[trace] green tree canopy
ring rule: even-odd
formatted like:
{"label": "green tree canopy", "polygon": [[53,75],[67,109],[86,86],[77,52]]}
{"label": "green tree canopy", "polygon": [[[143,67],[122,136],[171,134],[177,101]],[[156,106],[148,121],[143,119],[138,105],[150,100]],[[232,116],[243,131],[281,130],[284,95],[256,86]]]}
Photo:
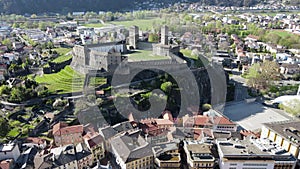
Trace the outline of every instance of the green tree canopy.
{"label": "green tree canopy", "polygon": [[270,61],[266,61],[262,63],[257,63],[251,66],[246,76],[247,80],[247,84],[251,87],[258,89],[266,89],[271,85],[274,80],[278,80],[279,76],[279,67],[277,63],[275,62]]}
{"label": "green tree canopy", "polygon": [[161,84],[161,90],[165,92],[165,93],[169,93],[171,90],[172,86],[172,82],[168,81],[169,82],[165,82]]}
{"label": "green tree canopy", "polygon": [[10,126],[6,119],[2,117],[0,119],[0,137],[5,137],[8,133],[9,132],[11,127]]}

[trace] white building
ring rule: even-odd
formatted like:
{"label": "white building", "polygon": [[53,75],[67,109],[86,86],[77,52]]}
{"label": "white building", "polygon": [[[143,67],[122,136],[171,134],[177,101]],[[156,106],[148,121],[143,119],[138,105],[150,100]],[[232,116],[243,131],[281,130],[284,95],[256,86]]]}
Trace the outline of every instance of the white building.
{"label": "white building", "polygon": [[285,168],[294,169],[296,165],[297,159],[278,145],[271,141],[267,139],[261,139],[247,138],[244,140],[229,140],[223,139],[217,140],[218,150],[220,158],[219,163],[220,169],[240,169],[244,168],[251,169],[270,169]]}
{"label": "white building", "polygon": [[11,144],[0,144],[0,161],[8,159],[14,159],[15,162],[19,157],[20,155],[20,151],[18,145],[13,143],[9,143]]}

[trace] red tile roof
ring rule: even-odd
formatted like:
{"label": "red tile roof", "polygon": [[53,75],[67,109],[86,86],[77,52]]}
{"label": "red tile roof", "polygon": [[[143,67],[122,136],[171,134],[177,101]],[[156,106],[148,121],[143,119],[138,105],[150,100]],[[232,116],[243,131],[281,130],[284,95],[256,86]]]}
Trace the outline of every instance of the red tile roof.
{"label": "red tile roof", "polygon": [[77,133],[83,133],[83,125],[67,126],[67,124],[59,122],[58,124],[57,122],[57,124],[53,126],[53,133],[54,137],[55,135],[57,136],[70,134]]}
{"label": "red tile roof", "polygon": [[197,125],[212,125],[212,123],[210,121],[208,116],[198,115],[199,116],[195,116],[194,119],[194,124]]}
{"label": "red tile roof", "polygon": [[223,116],[219,116],[221,117],[214,117],[214,124],[227,125],[235,125],[235,123],[234,123],[228,119]]}
{"label": "red tile roof", "polygon": [[0,161],[0,168],[3,169],[10,169],[12,167],[11,164],[13,160],[14,159],[10,159],[6,160]]}
{"label": "red tile roof", "polygon": [[201,115],[197,115],[199,116],[194,116],[194,124],[197,125],[207,126],[216,125],[235,125],[235,123],[234,123],[225,117],[223,116],[216,116],[212,118],[211,118],[207,116]]}
{"label": "red tile roof", "polygon": [[27,137],[26,140],[27,143],[42,144],[43,144],[47,141],[43,139],[42,138],[32,137]]}
{"label": "red tile roof", "polygon": [[99,134],[95,135],[91,138],[87,140],[88,144],[89,144],[90,148],[92,148],[104,142],[104,141],[103,137]]}

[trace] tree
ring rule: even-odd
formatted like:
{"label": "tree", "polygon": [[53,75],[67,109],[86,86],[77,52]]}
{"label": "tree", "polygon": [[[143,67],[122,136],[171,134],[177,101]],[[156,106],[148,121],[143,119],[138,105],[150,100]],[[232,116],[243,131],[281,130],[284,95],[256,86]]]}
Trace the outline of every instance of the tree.
{"label": "tree", "polygon": [[96,101],[96,105],[100,105],[99,106],[103,104],[103,102],[104,102],[102,98],[97,98]]}
{"label": "tree", "polygon": [[158,42],[159,40],[159,36],[156,34],[150,33],[148,37],[148,41],[151,42]]}
{"label": "tree", "polygon": [[10,88],[6,85],[2,85],[0,88],[0,95],[5,95],[3,94],[9,95],[10,92]]}
{"label": "tree", "polygon": [[7,46],[8,50],[12,50],[12,44],[11,40],[7,38],[8,39],[5,39],[1,42],[2,44]]}
{"label": "tree", "polygon": [[161,84],[161,90],[165,92],[165,93],[169,93],[171,90],[172,86],[172,82],[168,81],[169,82],[165,82]]}
{"label": "tree", "polygon": [[266,89],[271,85],[273,81],[278,79],[279,75],[279,71],[278,73],[279,68],[278,64],[275,62],[270,61],[266,61],[262,63],[257,63],[251,66],[246,77],[248,80],[247,79],[247,84],[251,87],[255,88],[256,89]]}
{"label": "tree", "polygon": [[9,132],[11,127],[10,126],[8,122],[5,118],[1,117],[0,120],[0,137],[5,137]]}
{"label": "tree", "polygon": [[203,112],[204,111],[207,111],[211,109],[213,107],[211,105],[206,103],[207,104],[203,104],[202,107]]}

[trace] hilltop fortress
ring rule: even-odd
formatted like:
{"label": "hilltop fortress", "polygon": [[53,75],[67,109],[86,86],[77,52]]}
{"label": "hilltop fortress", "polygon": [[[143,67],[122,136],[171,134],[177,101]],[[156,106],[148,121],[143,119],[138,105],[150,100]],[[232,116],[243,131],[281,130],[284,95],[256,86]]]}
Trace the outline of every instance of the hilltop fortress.
{"label": "hilltop fortress", "polygon": [[[86,75],[85,86],[87,86],[89,77],[98,76],[106,76],[115,72],[116,68],[121,65],[123,71],[119,71],[120,74],[114,74],[119,79],[120,83],[129,77],[134,72],[140,72],[147,69],[147,67],[151,67],[153,72],[155,72],[159,74],[164,72],[160,68],[168,72],[177,72],[183,81],[185,77],[181,70],[186,71],[187,67],[187,58],[180,57],[180,46],[175,44],[171,44],[169,40],[169,33],[167,25],[161,28],[161,38],[160,43],[151,43],[143,41],[139,38],[139,29],[136,25],[129,28],[129,35],[127,39],[128,44],[126,46],[126,42],[115,42],[95,44],[85,45],[84,46],[76,45],[73,49],[73,57],[71,65],[76,71]],[[194,75],[199,87],[200,101],[202,103],[209,103],[211,99],[211,88],[210,79],[207,71],[204,67],[191,70]],[[153,78],[152,74],[142,74],[143,78]],[[186,85],[189,85],[187,81]],[[218,102],[217,100],[212,102]]]}
{"label": "hilltop fortress", "polygon": [[169,33],[167,25],[161,28],[161,43],[151,43],[139,40],[139,29],[136,25],[129,28],[128,46],[125,41],[94,44],[84,45],[85,46],[79,45],[74,46],[72,53],[73,57],[71,65],[74,69],[81,73],[86,74],[90,71],[100,70],[106,72],[113,72],[116,68],[122,62],[128,63],[129,65],[133,63],[144,64],[167,65],[173,63],[181,63],[186,64],[185,60],[181,59],[178,55],[181,48],[177,45],[169,44]]}

